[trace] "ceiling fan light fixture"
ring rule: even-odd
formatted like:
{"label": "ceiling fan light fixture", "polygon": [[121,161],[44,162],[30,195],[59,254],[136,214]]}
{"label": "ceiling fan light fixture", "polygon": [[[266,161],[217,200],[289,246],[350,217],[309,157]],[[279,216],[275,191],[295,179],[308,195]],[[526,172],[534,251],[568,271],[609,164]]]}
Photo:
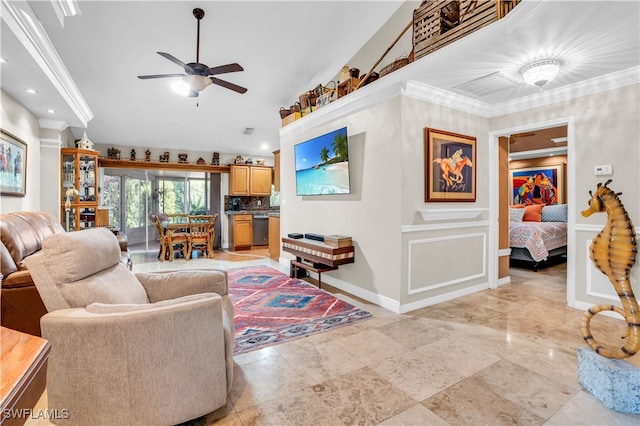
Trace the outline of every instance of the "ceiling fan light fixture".
{"label": "ceiling fan light fixture", "polygon": [[521,74],[526,83],[532,85],[537,86],[541,88],[556,77],[562,64],[561,60],[553,59],[546,59],[534,62],[523,67],[520,71]]}
{"label": "ceiling fan light fixture", "polygon": [[191,89],[190,88],[189,84],[182,79],[174,81],[171,85],[172,91],[177,94],[184,97],[187,97]]}
{"label": "ceiling fan light fixture", "polygon": [[198,75],[188,75],[183,77],[183,81],[187,83],[192,90],[199,92],[205,89],[208,85],[212,84],[212,80],[206,76]]}

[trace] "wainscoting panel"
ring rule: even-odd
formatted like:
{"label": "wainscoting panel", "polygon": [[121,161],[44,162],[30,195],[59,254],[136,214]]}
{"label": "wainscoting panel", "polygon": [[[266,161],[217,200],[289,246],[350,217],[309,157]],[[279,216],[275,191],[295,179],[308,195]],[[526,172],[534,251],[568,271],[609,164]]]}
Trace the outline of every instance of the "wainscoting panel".
{"label": "wainscoting panel", "polygon": [[439,288],[448,286],[486,276],[487,252],[486,233],[471,233],[473,234],[455,235],[408,241],[408,294],[416,294]]}

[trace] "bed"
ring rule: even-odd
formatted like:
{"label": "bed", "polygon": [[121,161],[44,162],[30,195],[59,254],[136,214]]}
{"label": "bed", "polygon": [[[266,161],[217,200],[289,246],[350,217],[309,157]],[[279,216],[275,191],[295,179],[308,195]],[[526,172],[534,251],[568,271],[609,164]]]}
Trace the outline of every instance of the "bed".
{"label": "bed", "polygon": [[543,262],[547,262],[551,259],[567,254],[567,204],[548,206],[526,206],[510,209],[509,237],[511,251],[510,260],[527,262],[535,272]]}

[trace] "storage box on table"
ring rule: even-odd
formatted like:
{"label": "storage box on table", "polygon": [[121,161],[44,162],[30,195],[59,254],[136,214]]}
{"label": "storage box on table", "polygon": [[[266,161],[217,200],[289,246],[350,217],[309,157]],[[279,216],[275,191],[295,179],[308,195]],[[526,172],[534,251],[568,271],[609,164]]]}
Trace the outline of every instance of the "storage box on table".
{"label": "storage box on table", "polygon": [[502,18],[518,4],[521,0],[425,0],[413,13],[413,42],[414,56],[416,60],[442,47]]}
{"label": "storage box on table", "polygon": [[329,246],[336,248],[348,247],[352,245],[352,241],[351,237],[339,235],[325,235],[324,238],[324,243]]}

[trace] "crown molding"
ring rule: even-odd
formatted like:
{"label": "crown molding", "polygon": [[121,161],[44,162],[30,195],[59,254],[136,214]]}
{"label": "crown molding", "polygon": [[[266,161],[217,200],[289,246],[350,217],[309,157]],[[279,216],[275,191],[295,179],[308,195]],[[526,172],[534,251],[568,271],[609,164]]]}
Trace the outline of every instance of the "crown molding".
{"label": "crown molding", "polygon": [[2,19],[19,40],[60,94],[85,128],[88,122],[94,117],[93,113],[86,102],[59,56],[47,34],[28,2],[11,2],[7,0],[2,0]]}
{"label": "crown molding", "polygon": [[58,131],[62,131],[69,127],[69,125],[66,121],[58,120],[44,119],[40,118],[39,120],[39,124],[41,128],[57,130]]}
{"label": "crown molding", "polygon": [[495,117],[506,114],[525,110],[570,100],[576,98],[610,90],[634,84],[640,83],[640,67],[636,66],[631,68],[597,77],[592,79],[565,86],[559,88],[497,104],[490,106],[490,111],[491,117]]}
{"label": "crown molding", "polygon": [[634,84],[640,83],[640,66],[627,69],[556,89],[492,105],[472,98],[435,87],[409,79],[402,69],[391,74],[295,121],[280,130],[280,136],[294,136],[302,134],[308,129],[341,119],[398,95],[410,97],[483,117],[490,118],[547,105]]}
{"label": "crown molding", "polygon": [[626,86],[640,83],[640,67],[636,66],[631,68],[547,91],[492,105],[475,99],[430,86],[413,80],[408,80],[403,95],[431,102],[439,105],[485,117],[490,118],[547,105]]}
{"label": "crown molding", "polygon": [[53,138],[43,138],[41,139],[40,140],[40,144],[41,148],[45,148],[60,149],[62,148],[62,142],[60,138],[55,139]]}

